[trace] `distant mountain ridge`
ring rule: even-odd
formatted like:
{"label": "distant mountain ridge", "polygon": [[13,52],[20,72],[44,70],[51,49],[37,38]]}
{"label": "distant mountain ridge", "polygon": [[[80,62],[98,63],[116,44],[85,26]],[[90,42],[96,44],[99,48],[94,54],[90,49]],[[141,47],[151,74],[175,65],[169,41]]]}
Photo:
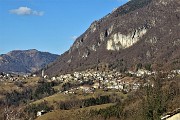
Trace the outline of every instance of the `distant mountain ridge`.
{"label": "distant mountain ridge", "polygon": [[35,49],[32,49],[28,50],[16,50],[9,52],[10,53],[0,55],[0,72],[8,72],[25,73],[29,73],[34,72],[41,69],[47,65],[48,64],[52,62],[59,57],[58,55],[49,53],[47,52],[41,52]]}

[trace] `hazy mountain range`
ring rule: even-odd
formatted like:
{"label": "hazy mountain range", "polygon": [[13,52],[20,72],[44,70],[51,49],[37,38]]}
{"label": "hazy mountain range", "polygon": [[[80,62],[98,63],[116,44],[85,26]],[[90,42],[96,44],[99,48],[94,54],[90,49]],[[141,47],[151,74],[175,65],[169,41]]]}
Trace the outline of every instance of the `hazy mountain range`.
{"label": "hazy mountain range", "polygon": [[58,56],[58,55],[53,54],[46,52],[41,52],[37,50],[33,49],[29,50],[16,50],[9,52],[10,53],[0,55],[0,72],[8,72],[25,73],[29,73],[34,72],[41,69],[47,65],[48,64],[54,61]]}

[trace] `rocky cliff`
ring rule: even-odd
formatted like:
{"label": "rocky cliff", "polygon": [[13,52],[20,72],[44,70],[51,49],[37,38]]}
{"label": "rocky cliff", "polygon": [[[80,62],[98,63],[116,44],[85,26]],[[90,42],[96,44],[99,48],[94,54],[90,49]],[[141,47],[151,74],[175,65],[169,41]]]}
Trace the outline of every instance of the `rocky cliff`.
{"label": "rocky cliff", "polygon": [[83,70],[90,68],[94,68],[100,64],[104,63],[109,65],[109,69],[117,69],[123,71],[129,69],[134,69],[140,64],[143,66],[149,65],[151,69],[159,69],[157,70],[166,69],[164,70],[173,69],[179,69],[180,67],[180,26],[180,0],[132,0],[113,11],[101,19],[94,21],[86,31],[79,37],[76,40],[70,49],[59,57],[57,61],[52,64],[48,66],[45,72],[50,75],[54,75],[61,74],[68,72]]}

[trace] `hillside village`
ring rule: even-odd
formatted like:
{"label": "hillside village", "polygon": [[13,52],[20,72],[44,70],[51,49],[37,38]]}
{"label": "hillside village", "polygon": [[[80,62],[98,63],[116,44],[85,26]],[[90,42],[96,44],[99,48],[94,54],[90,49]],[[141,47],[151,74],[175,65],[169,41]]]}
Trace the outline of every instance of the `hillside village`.
{"label": "hillside village", "polygon": [[[122,91],[122,90],[127,92],[131,90],[135,90],[139,88],[141,84],[140,83],[138,78],[128,77],[122,76],[124,75],[120,73],[115,71],[99,72],[101,71],[85,71],[81,72],[75,72],[72,74],[68,74],[62,75],[58,77],[53,77],[52,80],[57,80],[63,82],[75,82],[79,84],[84,83],[88,83],[85,85],[80,86],[77,88],[75,89],[80,89],[86,92],[92,92],[93,89],[114,89]],[[65,91],[66,93],[69,91]],[[89,82],[89,86],[88,84]]]}
{"label": "hillside village", "polygon": [[[109,71],[111,70],[100,71],[89,69],[89,70],[78,72],[74,72],[70,74],[59,75],[59,76],[54,77],[50,77],[43,72],[45,71],[42,71],[42,73],[41,77],[37,77],[37,75],[35,74],[20,75],[7,73],[1,73],[0,75],[0,79],[1,85],[4,85],[2,89],[4,92],[0,91],[4,94],[7,89],[7,94],[9,90],[5,87],[8,86],[12,86],[14,87],[10,87],[11,91],[21,91],[25,89],[24,87],[34,86],[37,90],[39,85],[42,90],[41,86],[44,85],[52,84],[53,89],[48,87],[47,90],[54,91],[53,93],[49,93],[46,95],[47,97],[52,95],[52,98],[56,96],[66,96],[70,97],[73,95],[78,96],[82,96],[83,94],[85,100],[88,99],[84,96],[88,95],[89,96],[99,94],[99,90],[105,92],[101,95],[103,96],[107,94],[112,95],[112,93],[119,94],[123,93],[124,95],[127,94],[127,95],[139,90],[140,89],[145,87],[148,86],[154,87],[154,81],[151,79],[153,78],[159,74],[163,74],[163,78],[160,79],[169,80],[173,79],[176,77],[180,75],[180,70],[173,70],[169,72],[163,72],[149,71],[144,69],[140,69],[137,71],[127,71],[123,73],[121,73],[115,70]],[[48,112],[50,111],[48,111],[42,108],[37,111],[37,116],[39,117]],[[127,97],[123,97],[120,99],[124,99]],[[58,101],[57,97],[53,99],[57,99],[56,103]],[[1,94],[1,99],[4,98]],[[10,115],[10,112],[5,114]],[[45,101],[48,100],[45,97]],[[32,99],[33,102],[36,99]],[[61,98],[58,99],[61,100]],[[8,111],[7,109],[6,112]]]}
{"label": "hillside village", "polygon": [[[61,75],[58,77],[52,77],[51,80],[55,80],[63,82],[75,82],[78,84],[85,83],[90,83],[90,85],[79,86],[79,87],[75,89],[81,89],[86,92],[90,92],[92,89],[114,89],[127,92],[129,91],[133,91],[137,90],[140,86],[144,86],[149,85],[153,86],[153,84],[150,80],[146,79],[145,81],[142,81],[144,77],[153,76],[157,75],[157,72],[153,72],[146,70],[141,69],[136,72],[130,71],[128,71],[123,74],[114,70],[115,71],[93,71],[89,70],[81,72],[74,72],[73,74],[69,74]],[[173,70],[167,76],[168,79],[172,78],[179,74],[180,74],[180,70]],[[65,91],[65,93],[71,93],[73,92]],[[164,73],[165,75],[165,72],[161,72]],[[72,90],[73,89],[69,90],[72,91]]]}
{"label": "hillside village", "polygon": [[[149,85],[153,86],[153,84],[150,80],[146,79],[144,82],[143,78],[147,78],[150,76],[154,76],[158,74],[158,73],[154,71],[152,72],[147,70],[141,69],[135,72],[131,71],[126,71],[125,73],[121,73],[114,70],[112,71],[100,71],[88,70],[80,72],[75,72],[71,74],[66,74],[55,77],[51,77],[50,79],[47,75],[44,75],[44,71],[42,71],[42,78],[43,78],[50,82],[53,81],[57,81],[61,83],[71,83],[79,85],[74,88],[74,87],[69,90],[63,92],[67,94],[68,93],[75,93],[73,92],[77,89],[80,89],[85,92],[92,92],[94,88],[95,89],[105,89],[103,90],[111,89],[118,90],[126,92],[133,91],[137,90],[140,86],[145,86]],[[21,76],[20,75],[12,74],[1,73],[0,77],[0,81],[3,82],[5,81],[10,82],[24,82],[22,81],[31,77],[35,77],[38,75],[34,74],[31,75],[29,74]],[[173,70],[169,73],[160,71],[164,74],[166,75],[166,78],[171,79],[177,75],[180,75],[180,70]],[[59,92],[62,92],[60,89]]]}

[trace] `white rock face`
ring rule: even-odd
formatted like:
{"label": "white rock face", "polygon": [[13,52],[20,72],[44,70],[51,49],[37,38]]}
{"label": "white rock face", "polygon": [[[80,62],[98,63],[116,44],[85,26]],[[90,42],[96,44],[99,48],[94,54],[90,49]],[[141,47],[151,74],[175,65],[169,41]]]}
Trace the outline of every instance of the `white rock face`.
{"label": "white rock face", "polygon": [[108,41],[107,42],[107,50],[115,50],[113,51],[123,49],[127,48],[131,46],[137,42],[138,42],[141,37],[145,34],[146,34],[147,30],[144,28],[140,30],[135,30],[135,31],[127,35],[124,35],[120,33],[118,33],[111,35]]}
{"label": "white rock face", "polygon": [[[114,26],[115,25],[111,25],[107,30],[107,36],[108,36],[112,33]],[[103,41],[104,41],[105,37],[106,32],[105,34],[106,30],[105,32],[101,32],[100,35],[100,40]]]}
{"label": "white rock face", "polygon": [[145,42],[154,46],[158,41],[158,38],[155,36],[151,37],[153,38],[147,39],[146,38]]}
{"label": "white rock face", "polygon": [[96,21],[92,23],[90,27],[91,33],[96,31],[97,23]]}
{"label": "white rock face", "polygon": [[107,32],[109,36],[112,32],[114,27],[114,25],[111,25],[111,26],[107,31]]}
{"label": "white rock face", "polygon": [[100,40],[103,41],[104,41],[104,33],[102,31],[100,34]]}
{"label": "white rock face", "polygon": [[96,51],[96,45],[91,45],[93,46],[89,48],[93,51]]}
{"label": "white rock face", "polygon": [[178,40],[173,41],[172,45],[173,43],[173,46],[177,45],[178,46],[179,45],[180,47],[180,39],[176,39]]}

